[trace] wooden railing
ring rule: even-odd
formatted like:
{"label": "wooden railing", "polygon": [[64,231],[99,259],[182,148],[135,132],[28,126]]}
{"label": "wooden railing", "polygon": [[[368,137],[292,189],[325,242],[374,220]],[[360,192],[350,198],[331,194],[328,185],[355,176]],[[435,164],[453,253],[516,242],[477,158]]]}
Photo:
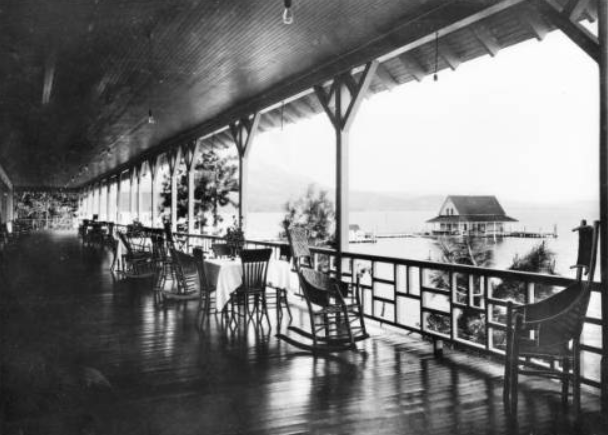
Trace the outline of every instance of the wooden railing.
{"label": "wooden railing", "polygon": [[[499,357],[504,356],[506,308],[508,301],[519,303],[530,303],[546,297],[574,283],[574,279],[561,276],[493,269],[470,266],[355,253],[342,252],[342,280],[358,283],[365,316],[382,324],[419,334],[423,337],[458,347],[463,347]],[[600,370],[602,354],[601,332],[604,321],[601,316],[599,283],[593,283],[589,312],[586,317],[581,341],[582,378],[584,383],[600,389]],[[177,232],[173,236],[183,249],[189,252],[195,247],[199,247],[210,253],[212,244],[224,242],[221,236],[197,235]],[[314,267],[336,275],[336,250],[311,247]],[[246,240],[246,248],[270,247],[278,258],[282,242]]]}
{"label": "wooden railing", "polygon": [[[344,252],[341,280],[358,282],[365,316],[386,325],[417,333],[426,338],[500,357],[504,355],[506,310],[508,301],[519,303],[531,303],[542,299],[574,283],[574,279],[561,276],[493,269],[462,265]],[[599,283],[594,283],[589,310],[586,317],[581,342],[581,354],[583,383],[600,389],[600,369],[602,353],[601,335],[602,325]],[[314,266],[336,275],[336,252],[332,249],[312,248]],[[221,237],[176,233],[176,237],[183,239],[186,250],[198,245],[205,251],[209,251],[212,243],[221,241]],[[247,247],[271,247],[277,256],[283,243],[247,240]]]}
{"label": "wooden railing", "polygon": [[75,219],[68,217],[57,218],[51,218],[45,219],[39,218],[33,219],[25,218],[15,219],[12,224],[17,228],[21,228],[25,230],[67,230],[75,228]]}

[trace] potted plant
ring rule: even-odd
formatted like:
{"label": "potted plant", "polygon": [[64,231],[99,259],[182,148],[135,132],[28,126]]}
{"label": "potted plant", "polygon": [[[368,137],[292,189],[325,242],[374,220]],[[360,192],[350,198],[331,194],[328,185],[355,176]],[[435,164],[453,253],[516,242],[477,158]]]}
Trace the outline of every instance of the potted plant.
{"label": "potted plant", "polygon": [[238,224],[235,217],[233,217],[233,222],[232,226],[228,227],[226,231],[225,239],[232,252],[232,256],[235,257],[239,255],[243,248],[245,243],[245,238],[244,233],[242,229]]}

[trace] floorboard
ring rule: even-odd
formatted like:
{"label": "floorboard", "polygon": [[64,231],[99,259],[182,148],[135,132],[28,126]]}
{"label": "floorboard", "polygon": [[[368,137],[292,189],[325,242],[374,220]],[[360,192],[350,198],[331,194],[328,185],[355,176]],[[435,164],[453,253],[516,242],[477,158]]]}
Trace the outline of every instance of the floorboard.
{"label": "floorboard", "polygon": [[[499,434],[512,433],[533,434],[608,433],[599,416],[599,397],[589,392],[584,393],[583,418],[578,421],[560,408],[557,383],[529,380],[523,383],[517,422],[505,417],[502,402],[502,364],[454,350],[446,350],[443,359],[434,357],[432,346],[416,336],[373,326],[372,338],[359,344],[360,351],[315,358],[276,339],[277,324],[264,328],[230,331],[215,317],[202,334],[195,326],[197,302],[169,304],[159,309],[154,303],[149,282],[116,280],[110,272],[110,254],[83,247],[72,232],[31,234],[10,251],[0,295],[2,355],[1,402],[2,433],[7,434],[311,434]],[[304,323],[297,309],[295,323]]]}

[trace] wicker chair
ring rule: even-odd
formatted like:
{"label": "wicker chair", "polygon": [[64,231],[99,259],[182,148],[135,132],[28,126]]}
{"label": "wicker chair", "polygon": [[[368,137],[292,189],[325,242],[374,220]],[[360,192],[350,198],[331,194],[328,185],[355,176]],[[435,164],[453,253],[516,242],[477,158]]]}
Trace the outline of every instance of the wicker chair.
{"label": "wicker chair", "polygon": [[230,300],[231,312],[230,317],[232,322],[238,322],[238,317],[242,317],[247,322],[255,320],[259,323],[262,317],[266,316],[269,327],[270,323],[268,313],[266,299],[266,291],[268,266],[272,251],[271,249],[252,249],[241,251],[242,275],[243,283],[232,295]]}
{"label": "wicker chair", "polygon": [[167,250],[164,238],[161,234],[155,234],[151,236],[152,244],[152,255],[155,266],[155,271],[156,273],[154,285],[156,300],[159,303],[162,299],[161,292],[166,289],[166,285],[169,280],[172,284],[171,290],[174,288],[175,282],[175,277],[172,259]]}
{"label": "wicker chair", "polygon": [[313,268],[312,255],[310,251],[307,231],[303,228],[299,227],[293,227],[288,229],[287,228],[287,233],[292,255],[296,269],[297,271],[302,267]]}
{"label": "wicker chair", "polygon": [[[595,269],[599,228],[599,222],[595,222],[593,228],[582,221],[581,226],[575,229],[579,234],[579,240],[577,264],[572,268],[577,268],[577,281],[562,291],[540,302],[516,307],[511,301],[507,307],[507,341],[504,386],[503,397],[507,411],[513,415],[517,415],[518,391],[518,374],[538,375],[560,379],[562,384],[562,404],[567,407],[570,380],[573,386],[573,403],[576,413],[580,407],[580,336],[590,297],[591,286]],[[545,361],[551,365],[541,368],[523,365],[521,358]],[[561,363],[561,370],[554,369],[556,361]],[[583,281],[583,273],[588,277]]]}
{"label": "wicker chair", "polygon": [[168,291],[163,289],[160,293],[162,300],[181,300],[185,301],[190,300],[199,299],[201,290],[207,288],[204,278],[204,271],[202,271],[202,262],[200,262],[193,256],[171,248],[170,250],[176,285],[175,289]]}
{"label": "wicker chair", "polygon": [[155,276],[155,265],[152,252],[135,251],[132,246],[128,237],[123,232],[117,232],[119,238],[127,252],[122,255],[122,273],[124,273],[126,277],[135,278],[147,278]]}

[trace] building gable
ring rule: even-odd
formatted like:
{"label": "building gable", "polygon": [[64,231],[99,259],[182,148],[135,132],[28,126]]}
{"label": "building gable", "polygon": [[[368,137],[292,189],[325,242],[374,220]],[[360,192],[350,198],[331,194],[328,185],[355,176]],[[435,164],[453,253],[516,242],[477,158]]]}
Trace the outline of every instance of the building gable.
{"label": "building gable", "polygon": [[447,216],[458,215],[460,214],[457,208],[454,203],[451,199],[452,198],[448,196],[444,202],[439,212],[439,215],[443,216]]}

